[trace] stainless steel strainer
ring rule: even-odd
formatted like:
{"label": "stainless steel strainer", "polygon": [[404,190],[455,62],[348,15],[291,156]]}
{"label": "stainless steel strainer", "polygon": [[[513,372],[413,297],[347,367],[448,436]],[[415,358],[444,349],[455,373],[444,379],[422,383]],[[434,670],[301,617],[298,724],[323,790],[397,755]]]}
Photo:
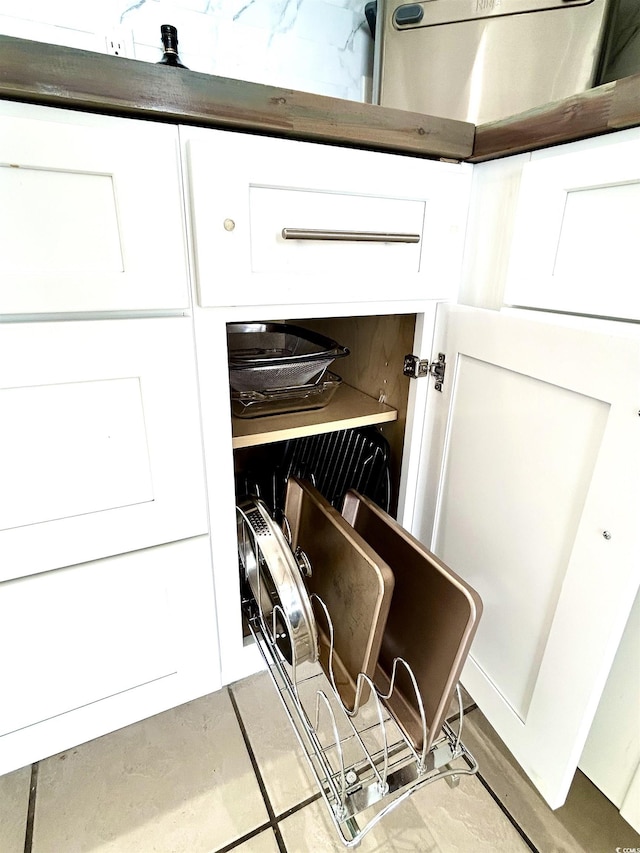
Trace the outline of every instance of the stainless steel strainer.
{"label": "stainless steel strainer", "polygon": [[230,381],[231,387],[238,391],[269,391],[308,384],[321,377],[325,370],[335,359],[349,355],[349,350],[327,337],[294,325],[287,324],[254,322],[250,323],[229,324],[227,329]]}

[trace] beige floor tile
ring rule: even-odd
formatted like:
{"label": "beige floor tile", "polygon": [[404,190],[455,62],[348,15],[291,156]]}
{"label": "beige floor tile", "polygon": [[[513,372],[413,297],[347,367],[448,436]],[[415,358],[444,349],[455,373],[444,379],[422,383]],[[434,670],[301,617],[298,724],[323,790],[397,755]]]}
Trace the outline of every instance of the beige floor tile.
{"label": "beige floor tile", "polygon": [[260,833],[237,847],[233,848],[233,853],[279,853],[279,849],[272,829],[268,829]]}
{"label": "beige floor tile", "polygon": [[25,845],[25,836],[31,775],[31,766],[0,776],[0,850],[4,853],[23,853]]}
{"label": "beige floor tile", "polygon": [[613,804],[578,770],[564,806],[553,812],[533,787],[513,757],[479,710],[474,710],[466,717],[462,740],[480,764],[479,771],[500,800],[536,847],[543,852],[568,853],[609,853],[619,847],[640,848],[640,836],[621,817]]}
{"label": "beige floor tile", "polygon": [[40,763],[34,829],[33,853],[142,853],[211,853],[269,820],[227,691],[223,690],[93,741]]}
{"label": "beige floor tile", "polygon": [[[395,853],[401,851],[417,851],[427,853],[529,853],[529,849],[476,779],[463,777],[458,788],[452,789],[441,779],[399,806],[397,810],[388,815],[366,835],[359,849],[360,853]],[[289,853],[320,853],[344,850],[323,802],[318,801],[309,805],[282,821],[279,826]]]}
{"label": "beige floor tile", "polygon": [[[282,708],[274,687],[267,673],[261,673],[232,686],[270,801],[277,817],[317,792],[317,788],[301,749]],[[317,666],[306,665],[300,670],[299,695],[311,721],[315,722],[317,690],[322,690],[327,694],[334,712],[339,736],[344,739],[350,732],[348,723],[338,707],[338,700],[332,695],[328,682]],[[363,736],[367,747],[373,751],[380,747],[382,741],[379,733],[378,714],[374,700],[370,699],[353,721],[357,729],[362,730],[369,725],[373,728]],[[322,703],[318,730],[321,743],[327,747],[334,742],[332,723]],[[354,738],[349,738],[343,745],[345,765],[363,758],[362,752]],[[399,739],[399,731],[396,725],[387,721],[386,730],[390,745]],[[339,767],[337,752],[329,748],[328,753],[335,770]],[[388,718],[387,712],[383,710],[384,716]]]}
{"label": "beige floor tile", "polygon": [[[395,813],[382,821],[367,835],[357,849],[359,853],[395,853],[395,851],[420,851],[420,853],[439,853],[439,849],[427,826],[411,804],[404,804],[401,808],[401,814]],[[282,821],[279,825],[288,853],[340,853],[345,850],[334,827],[324,802],[317,800]]]}
{"label": "beige floor tile", "polygon": [[[300,746],[292,730],[273,685],[267,673],[261,673],[234,685],[232,689],[252,746],[272,806],[277,817],[317,792],[316,785]],[[324,675],[314,675],[320,668],[308,666],[302,669],[299,685],[299,696],[310,720],[315,723],[317,691],[322,690],[327,695],[334,713],[339,737],[343,738],[351,733],[348,722],[339,709],[337,700],[332,694]],[[334,742],[332,721],[326,710],[325,704],[321,703],[318,730],[321,743],[326,747]],[[353,720],[356,728],[361,729],[379,721],[372,699]],[[362,752],[352,738],[344,746],[346,764],[361,758]],[[374,730],[364,737],[367,746],[372,749],[381,741]],[[398,736],[398,728],[393,725],[388,736],[395,740]],[[337,770],[338,765],[335,750],[330,750],[331,758]]]}
{"label": "beige floor tile", "polygon": [[279,815],[303,801],[315,793],[315,783],[274,687],[267,673],[261,673],[233,685],[231,689],[235,698],[274,812]]}
{"label": "beige floor tile", "polygon": [[477,778],[473,776],[461,776],[459,785],[452,789],[443,779],[435,782],[417,793],[413,798],[413,805],[424,820],[437,842],[439,850],[445,853],[529,853],[529,848]]}

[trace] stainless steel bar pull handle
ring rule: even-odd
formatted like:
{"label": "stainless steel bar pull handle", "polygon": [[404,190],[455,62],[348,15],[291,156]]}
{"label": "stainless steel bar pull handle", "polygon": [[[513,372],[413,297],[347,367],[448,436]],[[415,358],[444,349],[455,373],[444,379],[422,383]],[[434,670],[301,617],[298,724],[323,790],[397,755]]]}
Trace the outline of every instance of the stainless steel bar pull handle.
{"label": "stainless steel bar pull handle", "polygon": [[282,228],[282,239],[289,240],[351,241],[356,242],[381,242],[420,243],[420,234],[357,231],[327,230]]}

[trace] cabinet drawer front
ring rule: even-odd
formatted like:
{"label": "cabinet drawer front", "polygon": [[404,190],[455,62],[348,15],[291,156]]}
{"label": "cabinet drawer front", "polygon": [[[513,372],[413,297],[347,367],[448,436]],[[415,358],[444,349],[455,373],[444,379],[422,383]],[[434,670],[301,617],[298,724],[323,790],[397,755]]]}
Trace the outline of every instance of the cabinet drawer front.
{"label": "cabinet drawer front", "polygon": [[216,626],[213,617],[213,590],[208,537],[204,536],[15,580],[0,583],[0,639],[3,649],[3,700],[0,704],[0,774],[95,737],[218,688]]}
{"label": "cabinet drawer front", "polygon": [[3,668],[4,688],[12,700],[3,704],[0,714],[0,736],[150,681],[169,676],[177,670],[166,567],[156,565],[147,552],[140,552],[147,556],[136,565],[119,557],[7,582],[0,585],[0,609],[3,615],[3,634],[9,624],[16,632],[20,624],[36,624],[36,631],[21,632],[23,642],[11,643],[12,653],[6,656]]}
{"label": "cabinet drawer front", "polygon": [[5,201],[0,207],[0,267],[2,275],[0,313],[11,314],[122,310],[177,309],[189,306],[189,299],[177,129],[138,121],[70,113],[44,107],[4,104],[0,118],[0,195]]}
{"label": "cabinet drawer front", "polygon": [[188,165],[189,191],[199,297],[201,306],[310,304],[447,298],[455,294],[459,282],[471,171],[467,165],[441,163],[387,154],[193,128],[182,128]]}
{"label": "cabinet drawer front", "polygon": [[0,329],[0,488],[0,579],[15,577],[203,533],[207,529],[192,330],[188,318],[139,319],[3,325]]}
{"label": "cabinet drawer front", "polygon": [[640,232],[640,133],[636,128],[605,140],[596,140],[585,150],[568,148],[557,154],[545,152],[524,167],[509,268],[505,301],[512,305],[616,318],[640,319],[640,301],[638,294],[637,236]]}

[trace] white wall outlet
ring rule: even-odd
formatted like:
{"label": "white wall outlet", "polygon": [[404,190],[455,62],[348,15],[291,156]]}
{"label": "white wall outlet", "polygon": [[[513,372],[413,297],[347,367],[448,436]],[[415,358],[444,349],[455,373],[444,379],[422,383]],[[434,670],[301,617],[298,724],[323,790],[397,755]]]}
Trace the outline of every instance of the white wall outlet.
{"label": "white wall outlet", "polygon": [[105,43],[106,53],[117,56],[130,58],[134,58],[134,54],[133,35],[131,31],[121,29],[117,29],[112,31],[105,36]]}

